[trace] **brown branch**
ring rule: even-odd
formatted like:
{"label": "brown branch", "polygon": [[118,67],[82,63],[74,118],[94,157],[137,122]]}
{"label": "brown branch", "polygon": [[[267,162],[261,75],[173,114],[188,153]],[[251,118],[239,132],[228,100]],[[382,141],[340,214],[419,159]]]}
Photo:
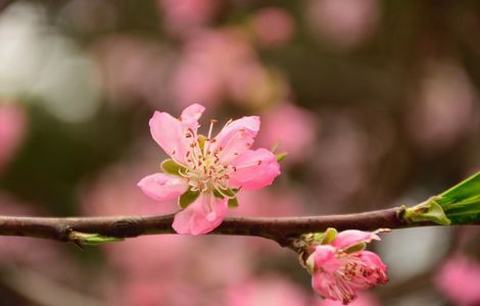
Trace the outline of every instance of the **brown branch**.
{"label": "brown branch", "polygon": [[[158,216],[130,216],[108,217],[69,217],[65,218],[31,217],[0,216],[0,235],[33,237],[50,239],[62,241],[79,243],[76,233],[92,233],[110,237],[123,238],[154,234],[170,234],[175,233],[171,226],[175,214]],[[404,208],[398,207],[394,208],[352,214],[277,218],[237,217],[226,218],[222,224],[210,234],[254,236],[261,237],[276,241],[283,246],[289,245],[292,239],[304,233],[324,231],[327,227],[334,227],[340,230],[349,229],[372,230],[380,228],[397,228],[426,225],[434,225],[429,223],[409,225],[404,222],[402,216]]]}

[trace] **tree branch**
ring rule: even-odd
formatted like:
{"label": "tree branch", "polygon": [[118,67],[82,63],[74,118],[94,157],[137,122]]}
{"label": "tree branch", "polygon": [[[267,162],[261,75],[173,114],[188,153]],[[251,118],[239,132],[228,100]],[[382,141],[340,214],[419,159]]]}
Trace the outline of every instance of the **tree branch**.
{"label": "tree branch", "polygon": [[[125,238],[155,234],[171,234],[175,233],[171,226],[174,218],[174,214],[158,216],[130,216],[108,217],[69,217],[65,218],[33,217],[0,216],[0,235],[33,237],[50,239],[67,242],[83,243],[76,234],[80,233],[93,234],[117,238]],[[220,226],[209,234],[253,236],[262,237],[276,241],[283,246],[288,246],[293,239],[304,233],[324,231],[327,227],[334,227],[339,230],[351,229],[370,230],[381,228],[397,228],[427,225],[435,224],[426,222],[420,224],[408,225],[402,218],[405,208],[401,207],[351,214],[296,217],[269,218],[247,217],[234,217],[226,218]]]}

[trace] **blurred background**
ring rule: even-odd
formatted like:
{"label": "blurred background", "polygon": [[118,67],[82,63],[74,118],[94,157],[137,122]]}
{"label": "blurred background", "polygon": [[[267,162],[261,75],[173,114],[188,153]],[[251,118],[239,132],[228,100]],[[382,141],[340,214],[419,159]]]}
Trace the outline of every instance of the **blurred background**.
{"label": "blurred background", "polygon": [[[220,0],[173,0],[139,1],[130,0],[10,1],[0,1],[0,215],[83,216],[171,213],[176,205],[156,204],[141,193],[135,182],[158,169],[164,154],[149,136],[148,120],[154,110],[168,111],[177,116],[185,106],[197,102],[207,106],[206,120],[214,116],[221,122],[247,114],[260,114],[263,127],[255,145],[290,152],[282,164],[283,174],[270,189],[241,195],[240,206],[230,215],[279,216],[354,212],[417,203],[480,169],[480,116],[478,90],[480,83],[480,2],[472,0],[453,1],[309,0],[296,1]],[[34,239],[0,237],[0,305],[217,306],[322,306],[335,304],[323,302],[313,294],[308,274],[299,266],[295,254],[259,238],[152,236],[82,250],[72,245]],[[390,267],[390,283],[358,298],[356,306],[403,305],[480,305],[480,230],[472,227],[397,230],[384,236],[383,242],[372,245]]]}

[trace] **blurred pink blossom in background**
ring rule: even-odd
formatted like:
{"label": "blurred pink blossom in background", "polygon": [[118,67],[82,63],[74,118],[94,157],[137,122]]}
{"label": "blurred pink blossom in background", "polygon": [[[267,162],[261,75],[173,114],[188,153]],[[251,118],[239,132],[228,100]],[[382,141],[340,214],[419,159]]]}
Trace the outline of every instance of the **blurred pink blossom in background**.
{"label": "blurred pink blossom in background", "polygon": [[13,159],[16,152],[22,142],[26,132],[27,118],[23,107],[18,104],[0,102],[0,174],[5,168],[12,159]]}
{"label": "blurred pink blossom in background", "polygon": [[294,33],[294,22],[292,16],[286,11],[282,9],[273,7],[258,10],[252,18],[252,27],[256,38],[262,47],[277,47],[286,44],[292,37]]}
{"label": "blurred pink blossom in background", "polygon": [[480,304],[480,263],[477,262],[462,255],[456,255],[448,260],[440,269],[435,279],[437,286],[445,296],[447,296],[455,305],[464,306],[474,306]]}
{"label": "blurred pink blossom in background", "polygon": [[111,101],[118,103],[139,99],[157,107],[165,97],[166,79],[167,61],[169,57],[167,49],[163,47],[155,41],[122,35],[113,35],[104,37],[95,44],[92,49],[97,58],[101,76],[102,84]]}
{"label": "blurred pink blossom in background", "polygon": [[264,67],[259,60],[245,33],[237,29],[231,28],[201,31],[186,42],[171,80],[170,88],[173,100],[180,104],[180,108],[185,107],[195,102],[200,102],[207,106],[217,105],[221,102],[231,100],[238,103],[258,106],[276,101],[284,94],[285,86],[281,78]]}
{"label": "blurred pink blossom in background", "polygon": [[262,129],[259,135],[259,143],[263,146],[270,148],[278,144],[278,152],[287,152],[288,156],[285,160],[287,163],[291,161],[295,162],[307,160],[316,142],[316,131],[318,122],[313,114],[305,110],[290,103],[282,103],[264,112],[262,124]]}
{"label": "blurred pink blossom in background", "polygon": [[365,170],[368,166],[367,159],[374,155],[374,146],[368,145],[367,134],[360,127],[357,123],[348,116],[342,115],[330,117],[328,122],[324,122],[321,137],[318,143],[321,153],[312,161],[312,165],[315,169],[315,175],[319,176],[313,181],[318,182],[318,186],[316,190],[321,196],[320,203],[336,203],[338,204],[321,208],[323,209],[334,208],[350,197],[356,192],[362,189],[366,183]]}
{"label": "blurred pink blossom in background", "polygon": [[228,301],[225,305],[228,306],[242,306],[246,305],[253,306],[307,306],[307,297],[303,291],[291,283],[283,279],[279,276],[269,276],[267,277],[260,277],[255,279],[247,280],[243,283],[233,286],[227,291]]}
{"label": "blurred pink blossom in background", "polygon": [[369,37],[376,29],[380,13],[379,3],[375,0],[309,0],[306,9],[306,18],[314,32],[323,38],[325,38],[337,46],[347,48],[355,47]]}
{"label": "blurred pink blossom in background", "polygon": [[427,152],[434,152],[438,150],[446,149],[453,145],[460,139],[466,136],[478,123],[478,119],[479,109],[476,103],[477,97],[472,84],[466,73],[458,64],[450,62],[440,62],[427,65],[415,103],[411,107],[411,111],[408,115],[407,119],[408,129],[417,145]]}
{"label": "blurred pink blossom in background", "polygon": [[200,27],[204,26],[210,22],[215,15],[221,3],[217,0],[157,0],[157,4],[161,12],[164,19],[164,26],[173,34],[184,36],[190,34]]}
{"label": "blurred pink blossom in background", "polygon": [[[43,273],[49,277],[59,278],[64,280],[69,279],[76,279],[75,268],[70,259],[61,247],[61,245],[53,241],[48,241],[31,238],[5,237],[0,238],[0,267],[8,268],[13,264],[17,267],[28,270],[37,271]],[[39,214],[32,206],[17,199],[13,196],[4,192],[0,192],[0,210],[2,215],[11,216],[34,216]]]}

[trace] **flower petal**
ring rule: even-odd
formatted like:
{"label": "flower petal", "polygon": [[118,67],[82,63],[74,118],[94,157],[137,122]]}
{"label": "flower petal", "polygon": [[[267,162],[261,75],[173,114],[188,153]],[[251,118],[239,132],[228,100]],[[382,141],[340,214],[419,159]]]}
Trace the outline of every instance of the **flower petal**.
{"label": "flower petal", "polygon": [[153,138],[164,151],[177,162],[183,163],[184,161],[187,150],[187,142],[185,132],[185,128],[181,121],[173,117],[169,114],[165,112],[160,112],[156,111],[150,120],[149,123],[151,134]]}
{"label": "flower petal", "polygon": [[230,178],[229,183],[231,187],[240,188],[248,190],[256,190],[272,184],[273,180],[280,174],[280,167],[274,154],[268,150],[264,149],[259,149],[255,150],[248,150],[231,162],[231,164],[235,169],[229,174]]}
{"label": "flower petal", "polygon": [[376,272],[367,277],[371,284],[376,284],[380,283],[383,284],[388,281],[387,271],[387,267],[376,253],[369,251],[363,251],[359,253],[359,257],[366,266],[370,267],[370,269]]}
{"label": "flower petal", "polygon": [[258,116],[250,116],[248,117],[244,117],[229,123],[221,130],[215,138],[215,141],[212,145],[212,149],[219,152],[219,158],[226,164],[247,150],[251,147],[258,132],[260,127],[260,120]]}
{"label": "flower petal", "polygon": [[205,107],[199,104],[193,104],[184,109],[181,115],[181,120],[184,125],[185,126],[192,129],[197,130],[199,126],[198,120],[199,120],[205,110]]}
{"label": "flower petal", "polygon": [[[314,254],[312,254],[314,261],[314,270],[312,276],[312,286],[315,291],[323,297],[335,300],[342,300],[343,296],[339,294],[339,290],[335,290],[338,286],[338,281],[335,272],[340,268],[341,263],[335,256],[336,249],[330,245],[320,245],[315,248]],[[344,293],[352,294],[353,293],[351,289],[347,287],[343,288]]]}
{"label": "flower petal", "polygon": [[216,198],[213,194],[208,194],[202,193],[196,200],[185,209],[176,214],[172,226],[177,233],[182,234],[200,235],[210,232],[221,224],[227,212],[227,199]]}
{"label": "flower petal", "polygon": [[335,239],[332,243],[333,246],[340,249],[344,249],[362,242],[368,243],[374,240],[380,240],[380,237],[376,233],[372,232],[363,231],[357,230],[346,230],[338,233]]}
{"label": "flower petal", "polygon": [[169,175],[162,173],[157,173],[145,177],[141,180],[137,184],[142,190],[146,195],[158,201],[166,201],[175,199],[185,192],[187,190],[188,186],[183,178],[177,176]]}
{"label": "flower petal", "polygon": [[315,267],[323,266],[324,265],[328,262],[333,260],[337,260],[335,258],[335,254],[336,250],[333,246],[329,245],[319,245],[315,247],[315,250],[313,254],[314,256],[314,263]]}

